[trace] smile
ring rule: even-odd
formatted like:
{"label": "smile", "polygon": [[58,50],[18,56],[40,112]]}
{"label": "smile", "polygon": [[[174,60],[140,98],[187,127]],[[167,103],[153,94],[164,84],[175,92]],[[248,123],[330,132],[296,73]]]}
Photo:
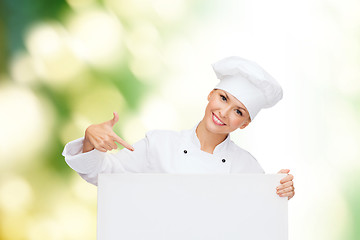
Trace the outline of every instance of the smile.
{"label": "smile", "polygon": [[212,117],[213,121],[216,125],[222,126],[227,125],[221,121],[214,113],[212,113]]}

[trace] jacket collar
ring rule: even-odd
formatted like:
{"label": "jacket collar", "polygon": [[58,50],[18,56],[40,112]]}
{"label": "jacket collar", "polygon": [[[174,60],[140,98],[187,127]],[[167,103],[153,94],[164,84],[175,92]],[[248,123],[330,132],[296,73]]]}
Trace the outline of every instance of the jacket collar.
{"label": "jacket collar", "polygon": [[[198,126],[200,122],[199,122],[190,130],[190,136],[192,144],[193,144],[197,147],[195,148],[201,149],[201,145],[196,133],[197,126]],[[215,147],[213,154],[216,154],[225,151],[231,140],[230,138],[230,134],[228,134],[228,135],[224,141],[223,141]]]}

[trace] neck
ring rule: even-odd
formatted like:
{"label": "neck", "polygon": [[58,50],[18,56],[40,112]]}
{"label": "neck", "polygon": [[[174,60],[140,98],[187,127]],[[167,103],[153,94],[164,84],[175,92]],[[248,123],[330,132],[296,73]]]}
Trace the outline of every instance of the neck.
{"label": "neck", "polygon": [[212,154],[216,146],[225,140],[228,134],[221,134],[213,133],[207,130],[202,120],[197,127],[196,132],[196,134],[199,140],[201,146],[201,150]]}

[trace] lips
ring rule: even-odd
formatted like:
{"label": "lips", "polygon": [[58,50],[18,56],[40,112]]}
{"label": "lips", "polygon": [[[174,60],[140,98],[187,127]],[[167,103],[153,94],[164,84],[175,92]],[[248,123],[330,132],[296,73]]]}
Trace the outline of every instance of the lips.
{"label": "lips", "polygon": [[213,122],[217,125],[222,126],[227,125],[221,121],[213,112],[212,114],[212,118]]}

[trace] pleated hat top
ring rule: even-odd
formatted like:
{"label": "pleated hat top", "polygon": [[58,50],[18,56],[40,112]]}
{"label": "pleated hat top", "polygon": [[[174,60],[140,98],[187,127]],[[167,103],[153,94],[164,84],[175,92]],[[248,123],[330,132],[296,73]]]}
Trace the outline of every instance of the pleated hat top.
{"label": "pleated hat top", "polygon": [[283,92],[281,86],[274,78],[255,62],[240,57],[232,56],[221,60],[213,64],[212,65],[217,77],[221,81],[216,85],[215,89],[221,89],[229,93],[238,99],[247,109],[250,115],[251,120],[253,120],[260,110],[264,108],[268,108],[274,106],[283,96]]}

